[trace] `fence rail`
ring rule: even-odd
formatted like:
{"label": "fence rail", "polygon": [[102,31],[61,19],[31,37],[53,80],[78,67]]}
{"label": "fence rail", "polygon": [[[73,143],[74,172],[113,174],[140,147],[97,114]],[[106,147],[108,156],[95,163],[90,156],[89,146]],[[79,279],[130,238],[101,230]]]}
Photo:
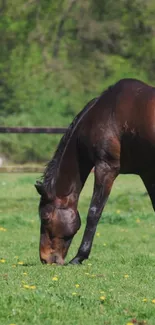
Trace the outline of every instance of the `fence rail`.
{"label": "fence rail", "polygon": [[66,130],[68,128],[58,127],[53,128],[49,127],[0,127],[0,133],[31,133],[29,134],[35,133],[56,134],[63,134]]}
{"label": "fence rail", "polygon": [[44,163],[44,167],[38,166],[39,167],[30,166],[32,165],[28,166],[29,165],[25,166],[17,166],[19,165],[11,166],[4,166],[0,167],[0,173],[43,173],[43,172],[45,168],[45,164]]}
{"label": "fence rail", "polygon": [[[0,127],[0,133],[7,133],[14,134],[18,133],[23,134],[63,134],[66,130],[68,128],[60,127],[53,127],[55,128],[49,127]],[[3,164],[0,168],[0,172],[3,173],[13,173],[34,172],[35,173],[39,172],[39,173],[43,171],[44,169],[43,167],[25,166],[3,166]]]}

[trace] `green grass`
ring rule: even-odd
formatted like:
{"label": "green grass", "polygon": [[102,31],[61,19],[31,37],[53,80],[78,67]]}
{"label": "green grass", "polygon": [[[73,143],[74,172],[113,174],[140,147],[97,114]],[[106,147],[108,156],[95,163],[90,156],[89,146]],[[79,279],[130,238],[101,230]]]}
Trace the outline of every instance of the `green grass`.
{"label": "green grass", "polygon": [[[140,179],[135,176],[119,176],[115,183],[108,202],[98,227],[90,257],[82,266],[55,266],[41,265],[38,252],[39,240],[38,196],[33,185],[39,175],[21,174],[0,174],[0,186],[1,190],[0,201],[0,258],[4,263],[0,262],[0,325],[14,324],[19,325],[52,325],[75,325],[96,325],[100,324],[111,325],[125,325],[134,319],[136,324],[142,324],[155,325],[155,305],[152,301],[155,297],[155,283],[154,279],[155,261],[155,216],[149,198],[145,193],[145,189]],[[68,262],[76,253],[82,236],[93,185],[93,174],[91,174],[80,198],[79,208],[83,225],[73,241],[67,257]],[[35,286],[36,288],[24,288],[24,285]],[[105,297],[104,301],[99,300],[101,296]],[[51,279],[57,277],[57,282]],[[78,289],[74,286],[79,283]],[[142,300],[146,298],[146,303]]]}

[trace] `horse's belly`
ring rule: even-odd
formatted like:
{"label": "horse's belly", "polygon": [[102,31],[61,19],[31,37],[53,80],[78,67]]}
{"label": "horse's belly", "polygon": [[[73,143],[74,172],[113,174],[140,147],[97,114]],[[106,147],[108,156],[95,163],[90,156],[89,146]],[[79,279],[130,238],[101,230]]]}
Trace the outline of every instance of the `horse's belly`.
{"label": "horse's belly", "polygon": [[144,138],[138,137],[134,137],[129,136],[131,137],[125,137],[122,142],[121,144],[120,165],[120,173],[129,173],[140,174],[145,171],[151,169],[149,170],[154,169],[155,171],[155,140],[154,142]]}

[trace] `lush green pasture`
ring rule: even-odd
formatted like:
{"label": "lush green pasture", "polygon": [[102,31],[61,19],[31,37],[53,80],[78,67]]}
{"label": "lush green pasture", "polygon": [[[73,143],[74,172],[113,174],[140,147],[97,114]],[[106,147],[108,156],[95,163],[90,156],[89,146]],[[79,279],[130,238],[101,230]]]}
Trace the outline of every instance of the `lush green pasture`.
{"label": "lush green pasture", "polygon": [[[116,180],[112,192],[97,230],[90,258],[81,266],[55,266],[41,265],[38,253],[39,236],[38,197],[33,185],[39,175],[21,174],[0,174],[0,181],[0,315],[0,325],[16,324],[55,325],[92,325],[104,324],[109,325],[143,324],[154,325],[155,321],[155,216],[151,205],[140,178],[133,176],[121,176]],[[67,257],[67,262],[75,255],[81,238],[91,195],[93,182],[93,175],[92,173],[80,198],[79,208],[83,224],[72,245]]]}

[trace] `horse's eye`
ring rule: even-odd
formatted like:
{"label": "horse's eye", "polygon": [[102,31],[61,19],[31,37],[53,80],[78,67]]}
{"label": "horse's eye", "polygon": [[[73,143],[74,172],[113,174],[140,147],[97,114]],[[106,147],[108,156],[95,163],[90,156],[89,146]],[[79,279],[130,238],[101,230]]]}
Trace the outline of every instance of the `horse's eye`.
{"label": "horse's eye", "polygon": [[50,214],[49,213],[45,213],[41,215],[41,220],[47,223],[50,221]]}

